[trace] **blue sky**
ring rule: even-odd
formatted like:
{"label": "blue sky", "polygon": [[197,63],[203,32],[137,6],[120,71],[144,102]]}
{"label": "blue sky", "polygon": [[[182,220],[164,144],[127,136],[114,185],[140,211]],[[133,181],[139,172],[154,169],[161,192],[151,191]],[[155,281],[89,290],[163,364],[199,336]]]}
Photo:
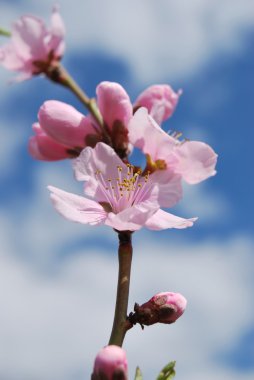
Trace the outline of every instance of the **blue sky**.
{"label": "blue sky", "polygon": [[[141,331],[137,328],[132,330],[127,337],[125,346],[129,360],[131,379],[136,365],[140,365],[147,380],[154,379],[155,375],[167,360],[177,360],[178,379],[252,379],[254,372],[253,310],[253,220],[252,216],[254,184],[252,170],[253,154],[252,143],[254,139],[252,110],[254,94],[253,77],[254,58],[253,41],[254,30],[250,1],[246,0],[238,4],[227,1],[201,2],[197,0],[162,2],[140,1],[134,8],[134,1],[126,2],[77,1],[75,9],[65,0],[60,3],[67,30],[67,48],[63,63],[90,96],[94,96],[96,85],[103,80],[117,81],[125,87],[133,101],[145,87],[154,83],[169,83],[176,90],[180,88],[184,91],[174,115],[164,126],[166,130],[173,129],[182,131],[185,137],[204,141],[211,145],[219,156],[216,176],[197,186],[186,186],[184,199],[172,211],[184,217],[200,216],[194,227],[183,231],[150,232],[143,230],[134,235],[133,283],[131,287],[130,308],[135,301],[141,303],[158,291],[181,291],[188,300],[188,307],[183,318],[172,326],[154,326]],[[34,161],[27,153],[27,142],[40,105],[47,99],[58,99],[73,105],[83,112],[82,105],[67,91],[41,78],[10,86],[5,83],[12,76],[0,67],[1,97],[0,101],[1,153],[0,174],[1,240],[0,299],[4,309],[0,316],[0,377],[12,380],[35,379],[77,380],[89,377],[95,354],[107,341],[111,326],[116,282],[116,236],[111,229],[86,227],[68,222],[56,214],[49,201],[46,186],[51,184],[69,191],[81,192],[81,185],[74,181],[70,162],[47,163]],[[0,2],[0,25],[7,28],[18,15],[29,12],[48,18],[52,2],[47,0],[42,4],[25,1]]]}

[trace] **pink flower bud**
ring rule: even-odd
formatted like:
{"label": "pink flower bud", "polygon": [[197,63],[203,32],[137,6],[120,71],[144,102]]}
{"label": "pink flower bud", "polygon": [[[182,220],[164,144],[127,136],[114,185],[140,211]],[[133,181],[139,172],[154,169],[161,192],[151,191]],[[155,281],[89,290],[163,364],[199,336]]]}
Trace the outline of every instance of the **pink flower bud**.
{"label": "pink flower bud", "polygon": [[83,148],[87,146],[91,146],[94,147],[98,141],[101,141],[101,136],[94,128],[90,118],[86,117],[70,105],[59,101],[51,100],[47,101],[40,107],[38,115],[39,123],[34,123],[32,128],[35,134],[29,140],[28,149],[30,154],[36,159],[48,161],[61,160],[67,158],[73,158],[78,156]]}
{"label": "pink flower bud", "polygon": [[139,323],[143,326],[144,325],[151,325],[159,322],[160,323],[170,324],[175,322],[183,313],[186,307],[187,302],[185,298],[179,293],[167,292],[163,292],[155,295],[149,301],[145,303],[140,306],[136,303],[134,309],[135,313],[131,313],[129,317],[130,322],[134,324]]}
{"label": "pink flower bud", "polygon": [[73,156],[71,150],[67,147],[63,145],[58,143],[51,138],[43,131],[38,123],[33,123],[33,130],[35,134],[34,136],[30,137],[28,144],[28,150],[32,157],[39,160],[49,161],[53,161],[60,160],[67,158],[71,158]]}
{"label": "pink flower bud", "polygon": [[163,84],[165,85],[154,85],[149,87],[139,95],[134,105],[134,109],[140,107],[146,107],[149,113],[159,125],[164,121],[170,117],[171,117],[177,105],[179,97],[182,93],[181,89],[176,93],[169,85]]}
{"label": "pink flower bud", "polygon": [[94,368],[92,376],[92,380],[127,380],[127,360],[125,352],[122,348],[114,345],[109,345],[100,350],[95,359]]}
{"label": "pink flower bud", "polygon": [[91,133],[96,133],[89,119],[87,118],[72,106],[63,102],[58,101],[54,100],[50,100],[43,103],[39,110],[38,115],[38,119],[41,127],[45,132],[49,136],[58,143],[67,146],[71,148],[78,147],[82,149],[86,146],[86,136]]}

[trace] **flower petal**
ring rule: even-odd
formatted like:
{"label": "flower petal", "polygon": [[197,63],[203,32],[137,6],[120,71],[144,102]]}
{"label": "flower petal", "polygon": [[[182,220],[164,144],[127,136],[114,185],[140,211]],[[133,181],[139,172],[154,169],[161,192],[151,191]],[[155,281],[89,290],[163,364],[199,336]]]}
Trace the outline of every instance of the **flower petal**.
{"label": "flower petal", "polygon": [[34,60],[44,60],[46,57],[48,52],[47,51],[44,40],[47,34],[47,31],[44,24],[42,20],[36,17],[32,16],[23,16],[15,22],[13,26],[12,33],[12,41],[17,52],[17,53],[22,59],[27,60],[32,58]]}
{"label": "flower petal", "polygon": [[147,109],[143,107],[136,111],[136,112],[130,121],[128,125],[129,137],[130,142],[136,147],[142,150],[144,154],[149,154],[153,160],[162,159],[169,155],[173,149],[176,143],[175,139],[170,136],[162,130],[159,126],[148,113]]}
{"label": "flower petal", "polygon": [[142,202],[126,209],[117,214],[112,213],[112,212],[108,214],[108,218],[105,222],[106,225],[110,226],[115,229],[121,231],[127,230],[131,231],[135,231],[141,229],[145,225],[147,220],[157,211],[159,207],[158,203],[153,201],[148,200],[143,202]]}
{"label": "flower petal", "polygon": [[77,148],[78,147],[82,148],[86,145],[85,140],[86,135],[95,132],[90,122],[86,122],[85,116],[83,115],[72,106],[63,102],[53,100],[49,100],[44,103],[40,108],[38,115],[38,118],[41,126],[47,134],[57,142],[73,148],[73,147]]}
{"label": "flower petal", "polygon": [[181,229],[192,226],[193,222],[197,220],[197,218],[185,219],[166,212],[160,209],[147,220],[145,224],[145,227],[152,230],[159,230],[172,228]]}
{"label": "flower petal", "polygon": [[120,84],[113,82],[108,82],[104,81],[98,85],[96,90],[98,106],[102,115],[103,119],[107,126],[111,129],[113,128],[114,122],[119,121],[123,124],[123,126],[127,127],[129,121],[132,116],[132,105],[128,95],[124,89]]}
{"label": "flower petal", "polygon": [[35,133],[35,136],[30,137],[28,144],[28,150],[32,157],[39,160],[50,161],[63,160],[61,159],[70,158],[70,154],[68,152],[68,148],[56,142],[44,133],[40,126],[38,122],[33,125],[33,129]]}
{"label": "flower petal", "polygon": [[31,78],[33,74],[32,71],[24,71],[22,72],[18,75],[13,78],[12,77],[9,81],[10,84],[21,82],[27,80]]}
{"label": "flower petal", "polygon": [[178,91],[178,93],[174,92],[172,88],[168,85],[154,85],[149,87],[143,92],[139,96],[135,102],[134,107],[146,107],[149,113],[153,118],[159,125],[165,120],[170,117],[173,113],[178,102],[179,96],[181,95],[181,91]]}
{"label": "flower petal", "polygon": [[97,180],[96,173],[99,171],[104,179],[111,179],[116,177],[117,167],[122,167],[122,175],[126,177],[128,170],[127,166],[124,164],[115,152],[111,147],[101,142],[98,142],[94,149],[88,147],[83,150],[77,159],[75,159],[73,163],[73,167],[76,179],[80,181],[88,181],[85,185],[85,193],[89,196],[93,197],[97,199],[97,201],[103,202],[107,201],[107,198],[101,190]]}
{"label": "flower petal", "polygon": [[51,18],[51,27],[49,31],[50,37],[50,39],[48,43],[48,50],[50,51],[54,51],[54,55],[58,57],[60,57],[63,55],[65,47],[64,37],[65,35],[65,27],[61,16],[60,15],[59,11],[59,7],[55,5],[53,8]]}
{"label": "flower petal", "polygon": [[15,48],[11,42],[10,43],[3,45],[0,49],[0,64],[7,69],[12,70],[22,70],[25,65],[25,64],[22,58],[17,55]]}
{"label": "flower petal", "polygon": [[217,161],[217,155],[210,146],[202,142],[194,141],[187,141],[177,146],[174,152],[174,155],[178,162],[175,166],[175,171],[180,174],[181,174],[185,181],[191,184],[195,184],[206,179],[211,176],[216,174],[215,166]]}
{"label": "flower petal", "polygon": [[167,170],[158,170],[150,175],[150,180],[155,183],[157,183],[159,190],[157,196],[158,202],[161,207],[173,207],[182,197],[182,190],[181,177],[179,174],[175,174],[173,171]]}
{"label": "flower petal", "polygon": [[112,148],[104,143],[98,142],[94,149],[88,147],[83,150],[78,158],[74,161],[73,165],[75,176],[78,181],[87,181],[92,178],[95,178],[95,172],[100,171],[105,178],[110,178],[115,177],[116,173],[116,168],[120,165],[125,175],[128,169],[121,159],[120,159]]}
{"label": "flower petal", "polygon": [[47,186],[51,193],[51,198],[54,206],[59,213],[69,220],[80,223],[84,224],[97,225],[101,224],[106,220],[107,214],[101,205],[94,201],[62,190],[51,186]]}

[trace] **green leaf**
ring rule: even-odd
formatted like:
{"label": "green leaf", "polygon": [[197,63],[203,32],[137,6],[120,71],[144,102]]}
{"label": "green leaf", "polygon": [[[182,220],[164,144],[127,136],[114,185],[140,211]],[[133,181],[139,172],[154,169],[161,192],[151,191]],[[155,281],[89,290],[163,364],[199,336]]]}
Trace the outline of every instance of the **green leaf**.
{"label": "green leaf", "polygon": [[139,367],[136,368],[135,379],[133,380],[143,380],[143,377],[141,371]]}
{"label": "green leaf", "polygon": [[5,37],[10,37],[11,35],[11,33],[10,32],[5,30],[1,28],[0,29],[0,35],[7,36]]}
{"label": "green leaf", "polygon": [[172,361],[166,365],[161,371],[158,376],[156,380],[172,380],[175,376],[175,366],[176,362],[174,361]]}

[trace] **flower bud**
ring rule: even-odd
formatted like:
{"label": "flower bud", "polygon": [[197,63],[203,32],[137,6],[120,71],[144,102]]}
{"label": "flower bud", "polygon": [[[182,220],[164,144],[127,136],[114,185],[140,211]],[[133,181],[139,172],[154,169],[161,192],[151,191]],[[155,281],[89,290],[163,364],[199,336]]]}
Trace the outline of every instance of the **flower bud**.
{"label": "flower bud", "polygon": [[78,154],[78,152],[73,152],[67,147],[63,145],[58,143],[45,133],[42,129],[39,123],[33,123],[33,130],[35,134],[34,136],[30,137],[28,145],[28,150],[32,157],[39,160],[49,161],[53,161],[60,160],[67,158],[71,158]]}
{"label": "flower bud", "polygon": [[87,135],[91,133],[96,133],[92,126],[90,120],[78,111],[72,106],[66,103],[60,101],[52,100],[48,100],[41,106],[38,113],[38,117],[39,123],[41,127],[45,132],[49,136],[58,143],[67,146],[71,148],[76,147],[80,147],[81,149],[85,147],[85,139]]}
{"label": "flower bud", "polygon": [[154,85],[149,87],[139,95],[134,105],[134,110],[140,107],[146,107],[149,113],[153,118],[160,125],[164,121],[170,117],[171,117],[177,105],[179,97],[182,93],[182,91],[175,92],[169,85],[163,84],[165,85]]}
{"label": "flower bud", "polygon": [[100,350],[96,357],[94,364],[94,368],[93,373],[91,379],[94,380],[127,380],[127,360],[125,352],[122,348],[114,345],[109,345]]}
{"label": "flower bud", "polygon": [[159,322],[160,323],[170,324],[175,322],[183,313],[186,307],[187,302],[185,298],[179,293],[167,292],[163,292],[155,295],[147,302],[141,305],[135,304],[134,310],[135,312],[130,314],[129,319],[132,324],[140,323],[142,327],[145,325],[151,325]]}

